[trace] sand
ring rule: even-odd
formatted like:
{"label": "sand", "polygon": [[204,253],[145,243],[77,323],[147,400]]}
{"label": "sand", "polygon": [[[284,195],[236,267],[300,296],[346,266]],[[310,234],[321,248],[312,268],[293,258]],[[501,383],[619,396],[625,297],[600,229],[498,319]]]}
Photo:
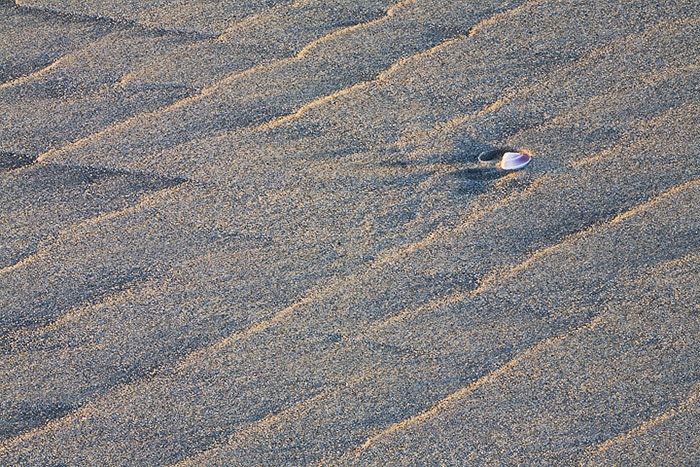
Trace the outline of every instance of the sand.
{"label": "sand", "polygon": [[[694,0],[478,0],[445,2],[436,0],[288,0],[200,2],[144,1],[0,0],[0,465],[700,465],[700,9]],[[530,152],[534,161],[523,170],[509,173],[477,160],[479,152],[503,146]]]}

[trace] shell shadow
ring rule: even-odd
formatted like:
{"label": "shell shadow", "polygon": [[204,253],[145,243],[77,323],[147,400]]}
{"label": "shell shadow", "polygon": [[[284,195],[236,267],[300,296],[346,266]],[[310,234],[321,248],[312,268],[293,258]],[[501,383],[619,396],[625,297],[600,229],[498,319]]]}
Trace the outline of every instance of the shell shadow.
{"label": "shell shadow", "polygon": [[501,159],[504,153],[515,150],[509,147],[499,147],[497,148],[489,148],[479,152],[475,151],[471,151],[471,155],[462,158],[462,162],[480,164],[476,167],[468,167],[463,169],[459,169],[453,172],[454,176],[460,179],[465,180],[487,181],[497,179],[507,175],[507,172],[500,169],[497,164]]}
{"label": "shell shadow", "polygon": [[399,150],[387,150],[379,164],[384,167],[417,169],[439,165],[451,167],[448,177],[464,182],[463,186],[457,188],[458,192],[465,194],[480,192],[487,189],[492,184],[488,181],[496,180],[508,175],[507,171],[501,169],[498,164],[504,153],[516,150],[510,147],[496,147],[470,138],[466,138],[456,144],[449,150],[428,151],[416,157],[411,157],[410,152],[406,153]]}
{"label": "shell shadow", "polygon": [[495,167],[478,167],[476,168],[470,168],[460,169],[453,172],[453,175],[460,180],[468,180],[485,181],[497,179],[506,175],[508,173]]}

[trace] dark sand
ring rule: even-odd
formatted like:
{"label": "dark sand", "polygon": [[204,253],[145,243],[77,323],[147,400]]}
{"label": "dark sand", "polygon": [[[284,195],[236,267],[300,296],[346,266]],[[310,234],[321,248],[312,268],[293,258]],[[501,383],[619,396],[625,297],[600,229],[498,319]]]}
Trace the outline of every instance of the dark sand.
{"label": "dark sand", "polygon": [[[194,2],[127,0],[0,0],[0,465],[380,465],[393,464],[700,465],[700,7],[696,0],[412,0],[289,0]],[[498,146],[530,151],[534,161],[524,170],[508,174],[476,160],[479,153]]]}

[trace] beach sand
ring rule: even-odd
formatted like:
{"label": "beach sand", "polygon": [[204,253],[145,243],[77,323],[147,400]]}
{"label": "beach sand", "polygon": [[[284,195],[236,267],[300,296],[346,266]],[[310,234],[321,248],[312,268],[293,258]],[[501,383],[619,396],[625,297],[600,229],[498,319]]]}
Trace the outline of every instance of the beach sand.
{"label": "beach sand", "polygon": [[[700,465],[700,8],[695,0],[337,0],[178,2],[167,0],[0,0],[0,465],[645,465]],[[524,170],[509,173],[477,160],[479,152],[502,146],[527,152],[534,158]]]}

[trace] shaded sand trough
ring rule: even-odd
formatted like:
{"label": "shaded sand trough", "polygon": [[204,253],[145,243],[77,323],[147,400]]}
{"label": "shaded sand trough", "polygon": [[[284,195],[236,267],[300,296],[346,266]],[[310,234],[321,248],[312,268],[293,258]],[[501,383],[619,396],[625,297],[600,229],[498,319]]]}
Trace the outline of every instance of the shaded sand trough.
{"label": "shaded sand trough", "polygon": [[[192,465],[383,464],[700,464],[700,55],[700,10],[695,1],[486,0],[470,1],[336,1],[190,2],[2,0],[0,8],[0,465],[185,464]],[[501,145],[529,150],[535,157],[526,170],[507,174],[475,160],[481,151]]]}

